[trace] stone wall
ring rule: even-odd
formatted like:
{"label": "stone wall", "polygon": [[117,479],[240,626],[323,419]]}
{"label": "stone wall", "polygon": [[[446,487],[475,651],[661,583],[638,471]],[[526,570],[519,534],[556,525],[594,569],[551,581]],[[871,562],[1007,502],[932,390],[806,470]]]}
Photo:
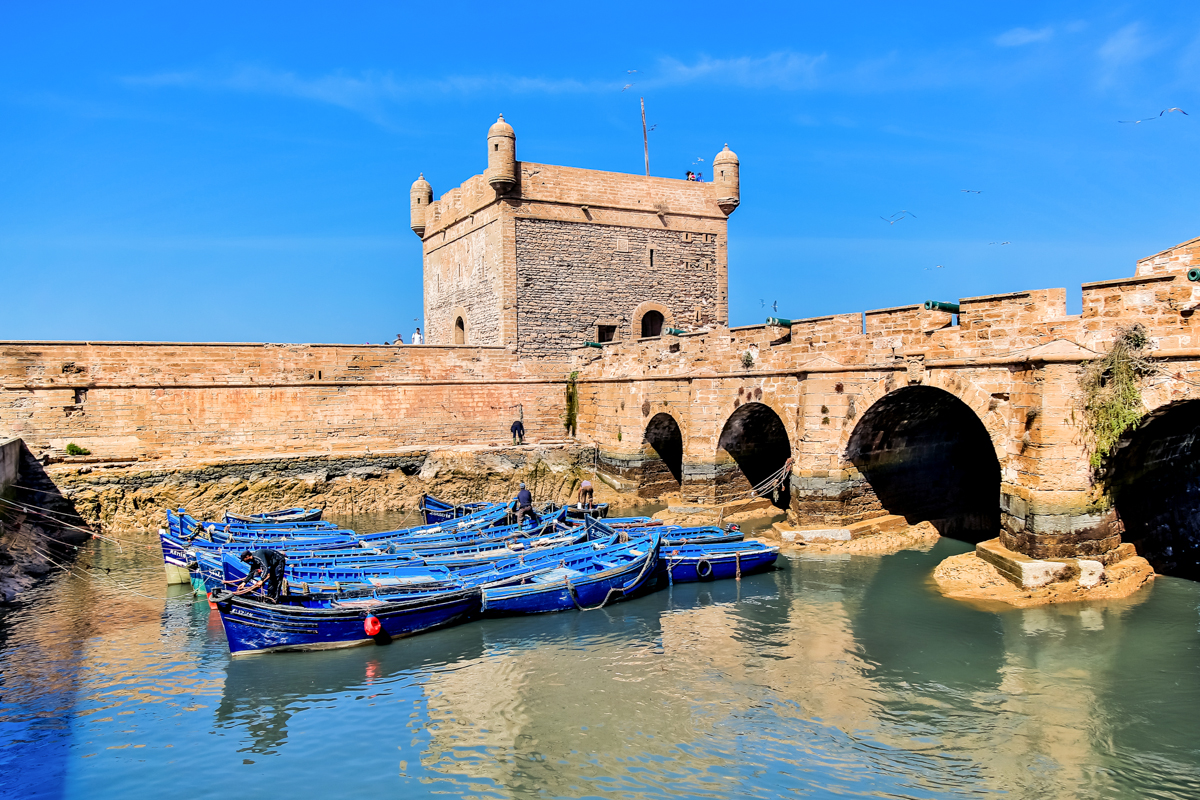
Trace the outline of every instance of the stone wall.
{"label": "stone wall", "polygon": [[565,366],[550,364],[528,366],[501,348],[221,344],[203,345],[112,343],[34,343],[0,342],[0,431],[24,437],[31,449],[60,453],[69,441],[91,450],[94,458],[206,458],[232,455],[370,452],[403,446],[502,443],[510,440],[509,425],[523,413],[527,434],[534,440],[562,438]]}
{"label": "stone wall", "polygon": [[652,308],[665,316],[665,325],[693,327],[718,325],[722,298],[717,265],[717,234],[529,219],[516,220],[519,353],[534,355],[550,355],[597,339],[597,325],[615,325],[617,339],[641,338],[641,316]]}
{"label": "stone wall", "polygon": [[506,291],[502,239],[502,227],[497,208],[492,206],[451,236],[445,230],[439,235],[432,235],[426,245],[424,264],[425,335],[427,344],[456,344],[454,327],[456,318],[461,317],[465,324],[465,344],[504,345],[502,321]]}
{"label": "stone wall", "polygon": [[5,439],[0,436],[0,496],[12,484],[16,481],[20,460],[22,441],[18,438],[11,438]]}

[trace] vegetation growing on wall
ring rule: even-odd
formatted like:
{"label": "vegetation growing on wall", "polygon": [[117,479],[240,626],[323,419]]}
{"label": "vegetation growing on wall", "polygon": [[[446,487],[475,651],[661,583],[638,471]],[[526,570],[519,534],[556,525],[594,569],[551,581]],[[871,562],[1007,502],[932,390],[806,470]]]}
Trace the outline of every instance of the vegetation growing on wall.
{"label": "vegetation growing on wall", "polygon": [[572,371],[568,377],[566,387],[564,425],[568,435],[574,437],[577,430],[578,398],[578,391],[576,383],[578,376],[578,371]]}
{"label": "vegetation growing on wall", "polygon": [[1142,379],[1157,372],[1158,368],[1154,361],[1144,354],[1149,343],[1145,328],[1140,323],[1121,330],[1107,354],[1101,358],[1081,365],[1080,384],[1083,391],[1083,412],[1090,451],[1090,465],[1098,476],[1107,459],[1124,433],[1136,425],[1146,414],[1141,395],[1140,386]]}
{"label": "vegetation growing on wall", "polygon": [[79,446],[72,442],[66,445],[65,451],[68,456],[79,456],[90,455],[91,451],[85,448]]}

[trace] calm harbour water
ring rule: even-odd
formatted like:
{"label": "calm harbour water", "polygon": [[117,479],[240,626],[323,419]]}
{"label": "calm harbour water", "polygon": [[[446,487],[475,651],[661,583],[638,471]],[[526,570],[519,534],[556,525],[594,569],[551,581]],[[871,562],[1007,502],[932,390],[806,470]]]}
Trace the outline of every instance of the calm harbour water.
{"label": "calm harbour water", "polygon": [[164,588],[160,555],[152,550],[97,544],[80,561],[111,572],[98,579],[54,575],[18,606],[0,612],[0,796],[77,798],[290,796],[345,797],[866,797],[955,798],[1005,793],[1014,798],[1200,798],[1200,584],[1165,577],[1128,600],[1024,610],[987,610],[940,597],[928,579],[935,564],[969,545],[944,539],[930,551],[881,556],[789,556],[772,572],[733,582],[686,584],[600,611],[478,621],[378,647],[230,659],[218,616],[179,587]]}

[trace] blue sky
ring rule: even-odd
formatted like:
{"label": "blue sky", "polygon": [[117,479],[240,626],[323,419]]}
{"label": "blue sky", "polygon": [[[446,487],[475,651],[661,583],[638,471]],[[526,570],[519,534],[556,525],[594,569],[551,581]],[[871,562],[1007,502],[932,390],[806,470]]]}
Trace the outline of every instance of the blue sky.
{"label": "blue sky", "polygon": [[[516,127],[520,159],[634,173],[643,170],[638,97],[647,99],[653,175],[678,176],[728,143],[742,162],[742,205],[730,220],[730,313],[734,325],[762,322],[764,302],[795,318],[1032,288],[1067,286],[1069,310],[1079,311],[1079,282],[1131,275],[1136,259],[1200,234],[1200,3],[817,4],[422,4],[340,3],[67,4],[47,2],[0,5],[0,339],[380,342],[403,330],[406,340],[421,312],[419,241],[408,228],[408,187],[422,170],[439,195],[485,167],[485,132],[499,111]],[[903,209],[914,215],[892,225],[880,219]]]}

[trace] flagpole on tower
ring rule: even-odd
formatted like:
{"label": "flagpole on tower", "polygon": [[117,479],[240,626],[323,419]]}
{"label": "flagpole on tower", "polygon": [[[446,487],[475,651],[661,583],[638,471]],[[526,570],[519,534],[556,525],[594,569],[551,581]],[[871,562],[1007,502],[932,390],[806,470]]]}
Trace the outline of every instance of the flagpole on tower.
{"label": "flagpole on tower", "polygon": [[650,176],[649,169],[648,139],[646,123],[644,96],[641,99],[641,113],[643,132],[646,176]]}

